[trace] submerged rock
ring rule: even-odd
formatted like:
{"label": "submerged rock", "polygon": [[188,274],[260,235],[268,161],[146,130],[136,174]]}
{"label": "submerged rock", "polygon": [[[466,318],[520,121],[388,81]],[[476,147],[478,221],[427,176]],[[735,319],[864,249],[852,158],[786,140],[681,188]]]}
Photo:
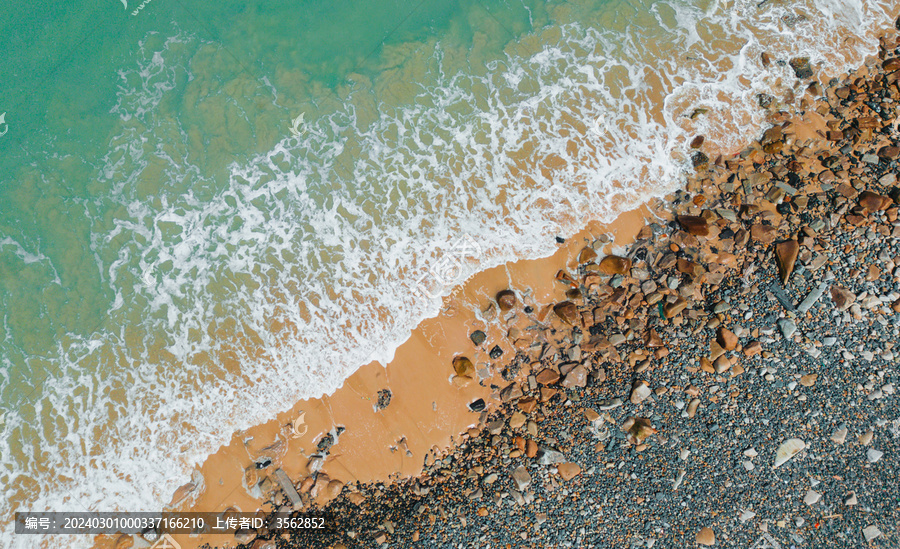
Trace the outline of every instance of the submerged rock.
{"label": "submerged rock", "polygon": [[810,64],[810,59],[807,57],[796,57],[791,59],[789,63],[795,74],[798,79],[810,79],[813,75],[813,70]]}
{"label": "submerged rock", "polygon": [[501,311],[505,312],[510,310],[515,307],[517,300],[516,294],[511,290],[507,289],[499,292],[496,297],[496,300]]}
{"label": "submerged rock", "polygon": [[632,264],[631,260],[629,259],[613,255],[610,255],[602,259],[599,265],[599,272],[609,275],[622,275],[626,274],[630,271]]}
{"label": "submerged rock", "polygon": [[681,215],[677,216],[677,220],[683,229],[690,234],[697,236],[709,236],[709,228],[707,220],[699,216]]}

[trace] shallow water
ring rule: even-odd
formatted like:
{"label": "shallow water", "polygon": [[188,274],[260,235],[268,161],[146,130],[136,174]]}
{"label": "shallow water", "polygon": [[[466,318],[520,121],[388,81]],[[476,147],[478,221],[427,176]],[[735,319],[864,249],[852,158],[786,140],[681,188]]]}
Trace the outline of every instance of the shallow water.
{"label": "shallow water", "polygon": [[[0,135],[0,479],[5,491],[0,510],[151,510],[165,503],[194,467],[236,430],[265,420],[299,400],[331,392],[362,363],[388,359],[419,321],[438,312],[439,296],[478,270],[519,258],[545,256],[555,248],[553,236],[570,236],[591,219],[611,221],[618,213],[676,188],[685,163],[685,142],[698,133],[706,134],[710,154],[735,150],[764,128],[757,93],[781,96],[797,82],[784,61],[801,54],[834,75],[855,66],[876,50],[874,31],[891,25],[887,2],[774,1],[764,2],[655,1],[503,2],[305,2],[247,7],[235,1],[193,5],[154,0],[132,15],[136,2],[111,1],[92,8],[37,3],[3,22],[0,105],[7,118]],[[778,61],[766,69],[759,61],[762,50]],[[297,137],[290,125],[303,112]],[[6,529],[0,545],[14,544]]]}

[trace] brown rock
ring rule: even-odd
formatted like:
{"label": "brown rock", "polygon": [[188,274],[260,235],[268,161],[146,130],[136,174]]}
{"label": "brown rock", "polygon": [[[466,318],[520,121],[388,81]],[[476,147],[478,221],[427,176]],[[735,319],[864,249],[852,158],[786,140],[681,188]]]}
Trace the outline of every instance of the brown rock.
{"label": "brown rock", "polygon": [[679,215],[681,216],[677,216],[677,221],[686,232],[695,236],[709,236],[709,228],[707,220],[699,216]]}
{"label": "brown rock", "polygon": [[849,214],[845,216],[845,220],[850,224],[855,226],[859,226],[865,223],[866,219],[862,216],[853,214]]}
{"label": "brown rock", "polygon": [[810,79],[813,75],[813,71],[808,57],[795,57],[790,60],[789,63],[795,74],[798,79]]}
{"label": "brown rock", "polygon": [[333,499],[337,497],[341,492],[344,486],[342,482],[338,480],[331,480],[325,488],[325,497],[328,499]]}
{"label": "brown rock", "polygon": [[562,320],[570,325],[574,325],[578,324],[579,318],[577,307],[570,301],[565,301],[555,305],[553,308],[555,314]]}
{"label": "brown rock", "polygon": [[699,135],[694,137],[690,143],[690,148],[692,149],[696,149],[700,148],[703,144],[705,140],[705,136]]}
{"label": "brown rock", "polygon": [[749,241],[750,236],[749,232],[742,228],[738,230],[735,234],[734,239],[734,245],[736,249],[740,249],[746,246]]}
{"label": "brown rock", "polygon": [[353,492],[347,495],[347,499],[353,504],[358,506],[365,500],[365,496],[358,492]]}
{"label": "brown rock", "polygon": [[700,366],[701,370],[707,373],[715,373],[715,369],[712,363],[706,356],[700,358]]}
{"label": "brown rock", "polygon": [[661,338],[655,329],[651,328],[647,333],[645,340],[645,344],[650,348],[658,348],[663,346],[663,342]]}
{"label": "brown rock", "polygon": [[763,136],[760,140],[760,142],[763,146],[779,142],[783,139],[783,134],[781,126],[776,125],[768,129],[764,132]]}
{"label": "brown rock", "polygon": [[854,187],[846,183],[840,183],[836,189],[840,194],[847,198],[852,198],[858,195],[858,191]]}
{"label": "brown rock", "polygon": [[704,527],[696,533],[695,540],[699,545],[710,546],[715,545],[715,533],[710,527]]}
{"label": "brown rock", "polygon": [[564,388],[571,389],[578,387],[585,387],[586,385],[588,373],[587,369],[582,365],[578,365],[568,373],[561,384]]}
{"label": "brown rock", "polygon": [[738,337],[732,332],[726,328],[720,326],[717,332],[717,341],[721,347],[727,351],[732,351],[738,346]]}
{"label": "brown rock", "polygon": [[891,306],[892,310],[897,313],[900,313],[900,299],[899,299],[895,301],[891,304]]}
{"label": "brown rock", "polygon": [[897,158],[900,154],[900,147],[894,146],[885,146],[878,150],[878,154],[879,158],[886,160],[892,160]]}
{"label": "brown rock", "polygon": [[721,374],[727,371],[731,367],[731,363],[728,358],[724,354],[715,360],[713,364],[714,369],[717,374]]}
{"label": "brown rock", "polygon": [[545,368],[538,373],[536,377],[537,382],[543,385],[552,385],[558,382],[560,377],[558,372],[550,368]]}
{"label": "brown rock", "polygon": [[765,52],[763,52],[760,57],[763,67],[768,67],[771,63],[771,58],[769,54]]}
{"label": "brown rock", "polygon": [[750,234],[754,241],[756,241],[764,245],[768,245],[775,241],[777,234],[777,230],[775,226],[760,224],[755,224],[751,226]]}
{"label": "brown rock", "polygon": [[881,270],[878,266],[874,264],[869,266],[866,277],[867,281],[871,282],[875,281],[879,279],[881,275]]}
{"label": "brown rock", "polygon": [[659,259],[657,266],[660,269],[667,269],[675,265],[677,261],[677,259],[675,255],[671,253],[667,253]]}
{"label": "brown rock", "polygon": [[510,310],[515,306],[517,302],[517,298],[515,293],[511,290],[507,289],[499,292],[496,296],[496,300],[498,304],[501,311],[506,311]]}
{"label": "brown rock", "polygon": [[687,307],[688,303],[684,298],[678,297],[675,302],[671,303],[666,303],[663,307],[663,311],[664,315],[668,320],[676,316]]}
{"label": "brown rock", "polygon": [[537,405],[537,401],[535,397],[531,396],[522,398],[517,401],[517,405],[522,412],[527,414],[532,412]]}
{"label": "brown rock", "polygon": [[844,137],[843,132],[836,130],[831,131],[827,131],[826,136],[829,141],[841,141]]}
{"label": "brown rock", "polygon": [[883,61],[882,66],[883,70],[888,73],[894,72],[900,69],[900,58],[890,58]]}
{"label": "brown rock", "polygon": [[610,275],[621,274],[627,274],[630,270],[632,265],[629,259],[617,256],[611,255],[602,259],[599,265],[599,271],[604,274]]}
{"label": "brown rock", "polygon": [[310,492],[315,484],[315,478],[311,477],[305,477],[300,483],[297,489],[301,493],[306,493]]}
{"label": "brown rock", "polygon": [[831,183],[835,181],[835,176],[834,172],[826,169],[819,173],[817,177],[820,183]]}
{"label": "brown rock", "polygon": [[526,448],[525,453],[528,458],[534,458],[538,451],[538,446],[536,442],[530,439],[526,440]]}
{"label": "brown rock", "polygon": [[693,398],[689,403],[687,409],[687,413],[689,418],[694,418],[699,408],[701,401],[697,398]]}
{"label": "brown rock", "polygon": [[677,263],[677,271],[695,278],[699,276],[705,272],[702,266],[692,261],[682,258],[678,258]]}
{"label": "brown rock", "polygon": [[721,356],[725,353],[725,349],[716,341],[712,341],[710,344],[710,348],[709,355],[710,360],[714,360]]}
{"label": "brown rock", "polygon": [[800,377],[800,385],[807,387],[812,387],[816,382],[819,374],[808,374]]}
{"label": "brown rock", "polygon": [[509,402],[517,399],[524,396],[523,392],[521,388],[518,383],[513,382],[500,391],[500,395],[502,402]]}
{"label": "brown rock", "polygon": [[590,262],[597,258],[597,253],[593,248],[589,247],[585,247],[580,251],[578,258],[578,263],[581,264]]}
{"label": "brown rock", "polygon": [[563,463],[557,464],[557,469],[559,474],[564,481],[569,481],[581,474],[581,467],[577,463],[569,462]]}
{"label": "brown rock", "polygon": [[555,276],[555,280],[574,287],[578,285],[576,281],[567,273],[563,270],[559,270]]}
{"label": "brown rock", "polygon": [[873,116],[861,116],[856,119],[857,125],[859,129],[876,129],[879,125],[877,117]]}
{"label": "brown rock", "polygon": [[453,359],[453,367],[457,376],[466,377],[472,377],[475,373],[475,369],[471,360],[463,356],[458,356]]}
{"label": "brown rock", "polygon": [[652,392],[647,383],[643,381],[635,383],[630,396],[630,402],[633,404],[638,405],[648,398]]}
{"label": "brown rock", "polygon": [[754,356],[762,352],[761,342],[755,340],[748,343],[743,349],[745,356],[750,357]]}
{"label": "brown rock", "polygon": [[859,205],[869,211],[877,211],[882,209],[890,204],[890,199],[882,195],[869,191],[864,191],[858,195],[858,201]]}
{"label": "brown rock", "polygon": [[640,443],[646,438],[656,433],[657,431],[651,424],[649,419],[645,418],[639,418],[629,417],[624,423],[622,427],[624,431],[628,432],[634,440],[635,442]]}
{"label": "brown rock", "polygon": [[850,307],[851,304],[855,301],[856,297],[854,294],[845,288],[834,285],[836,286],[831,286],[830,293],[835,306],[840,310],[844,310]]}
{"label": "brown rock", "polygon": [[699,171],[704,170],[708,168],[709,158],[704,152],[696,151],[691,157],[692,164],[695,169]]}
{"label": "brown rock", "polygon": [[793,239],[781,242],[776,245],[776,258],[782,283],[785,285],[793,270],[800,248],[798,241]]}

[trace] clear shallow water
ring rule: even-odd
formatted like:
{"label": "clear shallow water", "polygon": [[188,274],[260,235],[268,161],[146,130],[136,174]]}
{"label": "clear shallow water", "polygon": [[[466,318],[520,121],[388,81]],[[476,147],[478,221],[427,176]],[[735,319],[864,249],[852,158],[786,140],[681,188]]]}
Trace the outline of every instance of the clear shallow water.
{"label": "clear shallow water", "polygon": [[[333,391],[361,363],[387,359],[420,320],[436,313],[439,303],[426,295],[450,292],[443,284],[508,260],[545,255],[554,249],[553,236],[573,234],[590,218],[605,219],[678,185],[686,140],[700,132],[725,149],[737,148],[763,128],[756,93],[782,94],[795,83],[786,65],[760,66],[762,50],[781,60],[803,54],[835,72],[855,66],[877,47],[869,32],[892,24],[879,2],[694,2],[672,1],[296,3],[247,7],[235,2],[200,5],[154,0],[134,16],[115,0],[90,8],[36,3],[2,24],[0,71],[9,77],[0,93],[0,113],[7,111],[0,149],[0,480],[5,492],[0,509],[153,509],[166,502],[195,465],[238,429],[263,421],[300,399]],[[481,251],[447,263],[460,235],[468,235]],[[291,135],[291,120],[305,112],[299,137]],[[686,116],[699,106],[709,112],[694,119]],[[0,547],[13,543],[4,531]]]}

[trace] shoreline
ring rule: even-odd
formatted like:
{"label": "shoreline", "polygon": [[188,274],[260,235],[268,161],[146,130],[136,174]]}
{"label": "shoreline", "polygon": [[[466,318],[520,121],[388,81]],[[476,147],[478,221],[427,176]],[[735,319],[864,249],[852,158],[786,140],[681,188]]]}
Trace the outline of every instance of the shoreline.
{"label": "shoreline", "polygon": [[[484,416],[418,478],[393,484],[368,483],[344,489],[328,509],[336,514],[333,533],[321,546],[456,547],[460,539],[477,539],[484,545],[542,547],[607,542],[598,546],[684,546],[771,540],[780,543],[832,540],[834,546],[887,546],[900,540],[891,486],[897,486],[900,414],[894,388],[898,381],[893,343],[900,306],[900,259],[897,180],[900,137],[892,116],[872,116],[872,96],[895,108],[900,95],[900,43],[891,40],[891,51],[849,77],[850,84],[828,88],[827,101],[798,116],[776,116],[774,128],[725,166],[700,170],[673,202],[677,222],[645,232],[625,258],[583,257],[576,278],[582,295],[567,294],[542,323],[556,349],[524,366],[497,412]],[[291,548],[313,541],[302,532],[267,532],[252,547],[261,549],[280,537]],[[635,534],[634,516],[660,516],[676,530]],[[567,507],[602,515],[603,521],[587,521]],[[851,244],[861,236],[869,243],[863,249]],[[852,338],[870,342],[857,349]],[[879,342],[870,350],[873,330]]]}
{"label": "shoreline", "polygon": [[[505,357],[515,354],[517,345],[506,337],[510,329],[525,332],[534,319],[551,315],[552,304],[564,297],[569,285],[542,283],[554,277],[561,264],[573,264],[593,235],[604,235],[597,239],[599,251],[628,246],[646,219],[654,216],[646,206],[622,214],[611,224],[594,223],[561,245],[551,257],[519,261],[477,273],[446,297],[440,315],[422,322],[396,351],[394,358],[386,367],[374,361],[360,368],[332,395],[302,401],[289,411],[279,414],[277,419],[233,435],[231,442],[206,460],[196,476],[200,491],[186,484],[174,496],[170,509],[223,511],[228,508],[254,513],[264,500],[250,496],[247,484],[264,483],[259,495],[281,491],[272,473],[281,468],[299,488],[318,469],[317,478],[340,482],[342,486],[358,481],[387,482],[420,475],[430,452],[456,444],[459,434],[478,423],[479,414],[471,412],[466,405],[481,398],[491,411],[499,403],[497,387],[508,384],[501,372]],[[498,315],[470,306],[509,288],[509,280],[516,280],[517,303],[529,303],[535,310],[501,325]],[[476,330],[485,332],[486,342],[465,354],[476,370],[464,385],[453,381],[453,362],[459,348],[472,348],[471,333]],[[230,535],[192,537],[176,534],[173,538],[184,548],[204,545],[223,546],[234,538]],[[320,440],[332,440],[337,433],[337,442],[327,442],[329,449],[321,464],[317,457]],[[320,506],[332,498],[320,481],[315,500]],[[253,473],[253,463],[272,460],[265,472]],[[295,431],[306,433],[295,439],[292,423],[303,413],[303,424]],[[489,357],[496,344],[503,354],[496,360]],[[379,396],[389,404],[378,409]],[[390,399],[383,397],[385,389],[390,391]],[[313,488],[306,485],[303,496]]]}
{"label": "shoreline", "polygon": [[[223,511],[226,506],[246,512],[257,511],[263,498],[252,498],[246,485],[261,487],[259,494],[278,497],[281,490],[272,472],[282,468],[305,499],[305,508],[337,499],[337,505],[352,509],[359,503],[386,498],[369,489],[372,483],[388,483],[399,490],[412,488],[412,481],[392,483],[399,480],[420,478],[424,468],[430,481],[439,478],[428,455],[443,455],[492,431],[488,415],[470,412],[467,405],[481,397],[494,418],[512,416],[512,398],[504,398],[500,390],[515,382],[527,387],[528,366],[537,374],[535,363],[546,367],[555,355],[553,366],[565,381],[558,356],[564,345],[572,344],[570,327],[552,305],[581,300],[565,293],[573,287],[553,280],[561,268],[576,280],[586,299],[592,295],[590,288],[610,287],[611,278],[578,267],[593,263],[602,270],[601,260],[617,248],[651,240],[642,230],[654,213],[646,206],[621,215],[610,225],[593,224],[565,242],[553,256],[535,260],[524,260],[478,273],[445,299],[441,314],[420,324],[386,367],[373,362],[357,370],[335,394],[298,403],[292,410],[279,414],[277,419],[234,435],[231,442],[206,460],[195,485],[182,487],[173,498],[172,508]],[[733,173],[761,194],[771,183],[748,177],[754,160],[779,155],[762,146],[745,150],[738,159],[712,161],[709,171],[699,170],[675,196],[676,207],[691,203],[687,215],[697,215],[714,203],[741,219],[740,204],[721,202]],[[695,278],[704,280],[683,296],[680,288],[658,291],[663,300],[675,295],[670,311],[695,298],[709,280],[725,284],[739,251],[703,251],[683,265],[684,251],[697,248],[696,239],[682,238],[672,267],[690,279],[699,265],[705,272]],[[772,143],[780,142],[797,152],[799,141],[826,140],[832,130],[823,116],[812,112],[800,118],[774,113],[773,123],[791,122]],[[645,360],[666,360],[655,346],[653,353],[622,356],[608,337],[606,342],[594,341],[595,348],[577,343],[584,354],[607,350],[617,366],[604,371],[604,379],[611,380],[619,365],[639,370]],[[795,202],[783,188],[778,199],[758,204],[761,220],[773,222],[782,217],[777,206]],[[233,536],[175,537],[184,548],[208,544],[219,547],[236,542]],[[508,288],[518,296],[512,315],[499,315],[495,296]],[[452,381],[454,357],[469,357],[473,370],[460,370],[472,380]],[[622,328],[641,313],[627,307],[609,318]],[[544,325],[562,336],[542,341],[528,335]],[[523,355],[518,376],[505,372],[511,355]],[[690,316],[691,306],[685,305],[683,314],[673,314],[679,325],[698,322]],[[532,390],[537,409],[543,409],[553,398]],[[475,347],[470,336],[475,329],[485,332],[486,342]],[[380,391],[391,390],[389,404],[377,410]],[[615,242],[590,246],[608,231],[615,235]],[[596,260],[579,261],[587,245],[597,253]],[[631,344],[642,339],[638,330],[633,330],[622,343]],[[576,323],[586,321],[584,306],[579,305]],[[489,358],[494,344],[503,352],[495,359]],[[820,178],[801,191],[819,190]],[[316,460],[317,448],[328,447],[322,460]],[[580,381],[562,391],[577,394]],[[269,465],[258,470],[251,466],[269,459]],[[708,370],[701,359],[693,372]],[[305,422],[292,426],[302,410]],[[527,445],[512,460],[531,452]],[[483,312],[494,306],[494,314],[489,320]],[[524,313],[523,305],[535,307],[533,313]],[[275,505],[262,506],[265,512],[274,512]],[[622,284],[633,283],[625,271]],[[585,379],[585,386],[598,383],[597,379]],[[728,369],[743,368],[738,360]],[[582,326],[588,343],[589,326]],[[588,322],[597,326],[594,312]],[[352,494],[367,493],[366,500]],[[669,214],[667,205],[658,215]]]}

